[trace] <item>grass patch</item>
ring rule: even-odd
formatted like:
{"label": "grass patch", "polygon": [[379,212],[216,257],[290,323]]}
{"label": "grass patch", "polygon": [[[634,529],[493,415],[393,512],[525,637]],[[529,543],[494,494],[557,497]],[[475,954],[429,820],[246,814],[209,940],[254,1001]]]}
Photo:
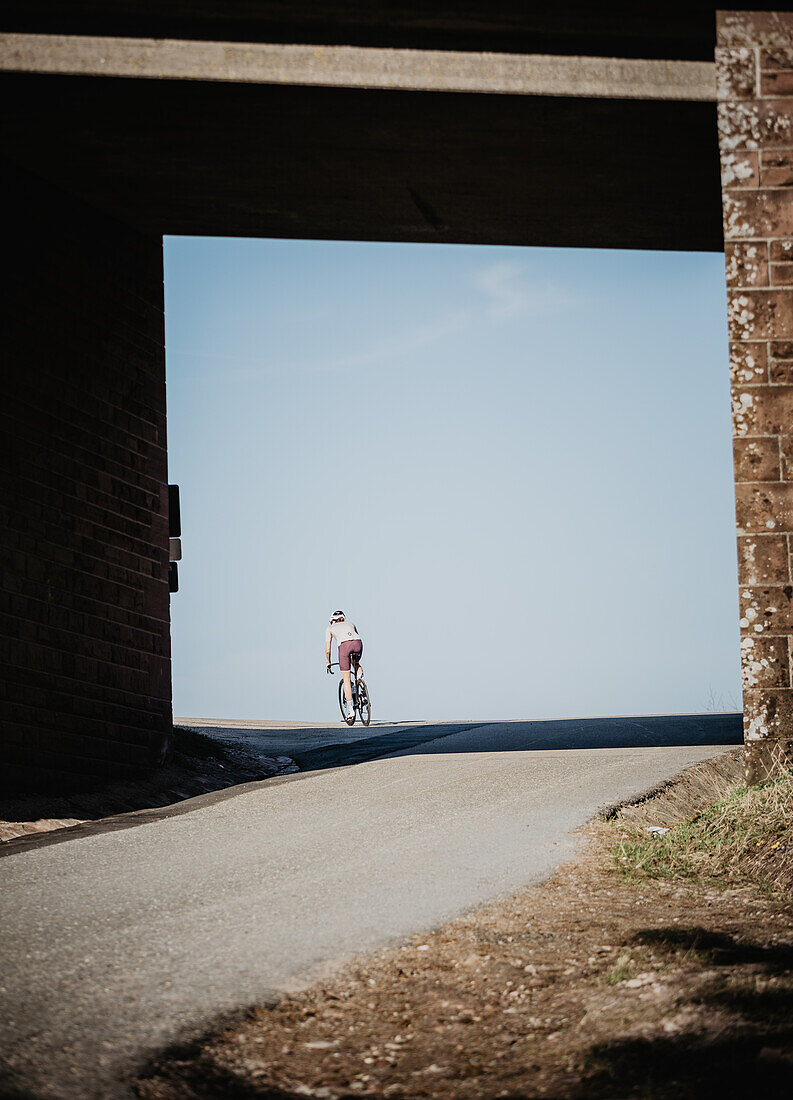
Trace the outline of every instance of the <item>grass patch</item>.
{"label": "grass patch", "polygon": [[793,821],[793,770],[776,780],[754,787],[736,786],[728,795],[694,816],[673,826],[664,835],[648,835],[645,827],[631,826],[618,815],[612,821],[622,832],[622,837],[612,850],[617,866],[626,876],[653,879],[692,879],[715,880],[734,885],[750,882],[774,893],[793,896],[793,839],[790,834]]}
{"label": "grass patch", "polygon": [[614,966],[606,975],[606,983],[610,985],[615,985],[623,981],[634,977],[637,972],[637,966],[633,959],[628,955],[622,955],[617,960]]}

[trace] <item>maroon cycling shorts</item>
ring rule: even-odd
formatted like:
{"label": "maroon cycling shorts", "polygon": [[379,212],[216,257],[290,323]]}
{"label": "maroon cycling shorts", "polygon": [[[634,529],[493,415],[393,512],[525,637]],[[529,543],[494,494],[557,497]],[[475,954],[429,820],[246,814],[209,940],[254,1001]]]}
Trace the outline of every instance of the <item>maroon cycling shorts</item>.
{"label": "maroon cycling shorts", "polygon": [[339,647],[339,663],[341,671],[351,671],[350,655],[353,654],[361,655],[363,650],[363,643],[359,638],[354,640],[342,642]]}

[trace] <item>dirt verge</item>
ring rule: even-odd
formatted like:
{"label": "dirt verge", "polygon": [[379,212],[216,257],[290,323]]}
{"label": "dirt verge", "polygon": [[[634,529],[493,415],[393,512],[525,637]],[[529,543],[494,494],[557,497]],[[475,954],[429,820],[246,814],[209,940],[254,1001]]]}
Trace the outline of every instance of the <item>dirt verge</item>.
{"label": "dirt verge", "polygon": [[641,1098],[719,1098],[760,1093],[766,1099],[793,1095],[793,905],[789,897],[761,891],[754,885],[625,877],[614,849],[628,827],[618,820],[588,825],[585,850],[543,884],[478,909],[425,936],[348,964],[331,979],[219,1026],[192,1045],[165,1053],[135,1084],[142,1100],[316,1096],[322,1100],[348,1096],[470,1098],[488,1097]]}
{"label": "dirt verge", "polygon": [[32,794],[16,797],[0,796],[0,843],[39,833],[46,833],[137,810],[169,806],[194,796],[224,789],[228,787],[299,770],[292,759],[284,756],[265,757],[241,744],[230,742],[221,743],[189,728],[175,727],[172,752],[167,762],[140,779],[105,784],[92,789],[59,796]]}

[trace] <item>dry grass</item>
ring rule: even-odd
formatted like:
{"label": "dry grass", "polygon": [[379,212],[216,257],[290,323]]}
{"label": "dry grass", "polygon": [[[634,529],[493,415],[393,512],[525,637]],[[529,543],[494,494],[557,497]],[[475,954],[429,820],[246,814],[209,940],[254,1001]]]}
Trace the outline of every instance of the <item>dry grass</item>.
{"label": "dry grass", "polygon": [[725,798],[745,781],[743,749],[735,749],[692,766],[649,791],[639,799],[616,804],[602,812],[601,817],[606,820],[615,820],[624,825],[670,827],[692,817]]}
{"label": "dry grass", "polygon": [[623,830],[623,837],[613,850],[618,865],[626,875],[658,879],[696,879],[702,881],[720,880],[726,884],[752,883],[764,890],[793,897],[793,770],[774,781],[751,788],[736,785],[721,799],[702,811],[674,825],[663,835],[648,835],[647,826],[628,821],[626,813],[619,814],[613,821]]}

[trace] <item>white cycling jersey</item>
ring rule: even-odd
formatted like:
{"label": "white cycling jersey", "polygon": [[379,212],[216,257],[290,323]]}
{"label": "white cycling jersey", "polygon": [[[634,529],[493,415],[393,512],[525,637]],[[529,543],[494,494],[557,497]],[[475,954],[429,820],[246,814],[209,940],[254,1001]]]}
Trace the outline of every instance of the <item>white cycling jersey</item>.
{"label": "white cycling jersey", "polygon": [[345,620],[344,621],[330,624],[327,628],[325,638],[326,647],[330,647],[332,638],[340,645],[346,641],[361,640],[356,628],[352,622]]}

